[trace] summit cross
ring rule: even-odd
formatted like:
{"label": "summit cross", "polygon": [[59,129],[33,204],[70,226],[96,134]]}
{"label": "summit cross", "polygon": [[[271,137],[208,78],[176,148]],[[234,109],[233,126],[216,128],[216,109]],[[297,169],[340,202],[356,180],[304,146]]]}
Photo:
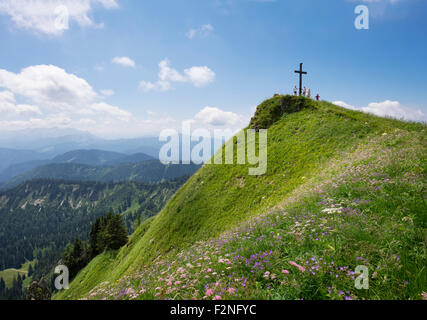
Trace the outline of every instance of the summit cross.
{"label": "summit cross", "polygon": [[299,96],[302,96],[302,77],[303,75],[307,75],[307,72],[303,71],[303,63],[300,63],[300,70],[297,70],[294,72],[299,74]]}

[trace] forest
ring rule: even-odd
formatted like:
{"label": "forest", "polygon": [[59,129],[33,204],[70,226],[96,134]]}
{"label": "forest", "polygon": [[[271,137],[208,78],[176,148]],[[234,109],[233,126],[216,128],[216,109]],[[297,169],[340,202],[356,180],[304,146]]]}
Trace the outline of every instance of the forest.
{"label": "forest", "polygon": [[[150,184],[134,182],[112,183],[86,182],[79,182],[44,179],[25,182],[13,189],[0,193],[0,271],[12,268],[19,269],[25,262],[33,262],[34,267],[30,266],[31,279],[37,281],[44,277],[51,279],[53,273],[52,269],[61,258],[68,243],[73,243],[77,239],[83,242],[88,241],[92,223],[109,214],[117,214],[123,222],[125,228],[130,235],[135,228],[135,223],[140,222],[158,213],[167,201],[174,193],[189,177],[184,177],[173,180]],[[22,298],[21,291],[16,288],[22,287],[22,280],[20,274],[13,282],[14,291],[4,287],[3,291],[3,297]],[[99,250],[104,249],[100,245]]]}

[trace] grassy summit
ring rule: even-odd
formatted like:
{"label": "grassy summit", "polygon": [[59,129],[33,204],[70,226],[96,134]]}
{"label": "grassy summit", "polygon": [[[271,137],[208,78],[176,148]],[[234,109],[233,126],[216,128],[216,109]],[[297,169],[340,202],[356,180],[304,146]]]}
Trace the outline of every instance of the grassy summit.
{"label": "grassy summit", "polygon": [[[249,127],[257,129],[268,128],[268,170],[264,176],[248,176],[249,165],[205,165],[177,192],[159,214],[146,222],[134,233],[127,245],[117,252],[107,252],[97,257],[72,282],[70,290],[57,294],[56,299],[96,298],[183,299],[227,299],[294,299],[421,298],[427,282],[425,241],[427,224],[425,199],[426,139],[425,125],[383,118],[341,108],[324,101],[320,102],[298,97],[276,96],[259,105]],[[354,270],[359,264],[369,267],[370,290],[356,290],[354,284]]]}

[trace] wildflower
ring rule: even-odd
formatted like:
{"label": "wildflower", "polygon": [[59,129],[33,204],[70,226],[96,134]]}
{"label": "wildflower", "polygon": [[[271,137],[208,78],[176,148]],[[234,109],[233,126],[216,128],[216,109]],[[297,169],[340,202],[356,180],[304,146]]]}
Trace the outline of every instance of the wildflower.
{"label": "wildflower", "polygon": [[209,297],[209,296],[213,295],[214,291],[215,290],[209,289],[207,289],[205,295]]}
{"label": "wildflower", "polygon": [[129,288],[128,290],[127,288],[126,295],[131,295],[135,294],[135,290],[133,288]]}
{"label": "wildflower", "polygon": [[287,274],[289,274],[289,271],[287,270],[282,270],[282,273]]}
{"label": "wildflower", "polygon": [[236,290],[234,288],[230,288],[227,290],[229,294],[233,294]]}
{"label": "wildflower", "polygon": [[305,268],[301,266],[295,262],[293,261],[289,261],[289,265],[290,264],[298,268],[301,272],[305,272]]}
{"label": "wildflower", "polygon": [[218,295],[214,297],[213,300],[221,300],[221,296]]}

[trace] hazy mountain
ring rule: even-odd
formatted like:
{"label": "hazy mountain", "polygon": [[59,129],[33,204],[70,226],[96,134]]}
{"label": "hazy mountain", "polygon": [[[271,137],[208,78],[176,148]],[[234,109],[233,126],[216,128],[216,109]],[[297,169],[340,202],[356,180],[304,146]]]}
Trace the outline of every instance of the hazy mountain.
{"label": "hazy mountain", "polygon": [[87,149],[88,150],[93,149],[104,150],[126,154],[143,153],[156,158],[162,145],[159,141],[157,137],[145,137],[130,139],[109,140],[97,137],[87,132],[71,129],[65,129],[53,128],[51,129],[32,129],[9,132],[2,132],[0,139],[0,147],[5,148],[29,150],[36,151],[46,158],[51,158],[75,150]]}
{"label": "hazy mountain", "polygon": [[[153,160],[154,158],[142,153],[128,155],[121,153],[99,150],[75,150],[55,157],[51,160],[34,160],[21,163],[17,162],[0,171],[0,184],[33,169],[43,165],[58,163],[69,163],[90,165],[94,166],[107,165],[116,165],[122,163],[136,163],[149,160]],[[34,155],[33,157],[26,156],[29,158],[33,158],[41,155],[30,151],[24,152],[20,152],[16,151],[15,153],[4,153],[6,159],[8,155],[20,154],[27,155],[25,154]],[[13,160],[13,158],[9,157],[9,162]],[[26,158],[20,157],[21,161]]]}
{"label": "hazy mountain", "polygon": [[22,163],[37,160],[44,160],[49,158],[47,156],[34,151],[28,150],[18,150],[12,149],[0,148],[0,172],[4,170],[10,166],[10,165]]}
{"label": "hazy mountain", "polygon": [[126,155],[126,154],[115,152],[99,150],[75,150],[56,157],[52,159],[51,163],[67,163],[84,164],[94,166],[103,165],[107,165],[123,163],[133,163],[140,162],[148,160],[153,160],[153,158],[145,154]]}
{"label": "hazy mountain", "polygon": [[124,181],[133,181],[149,183],[173,179],[187,175],[191,175],[201,167],[193,164],[189,165],[163,165],[159,160],[149,160],[136,163],[121,163],[114,165],[96,166],[92,166],[84,164],[74,163],[53,163],[40,166],[13,178],[5,182],[1,185],[1,189],[7,189],[12,188],[25,181],[37,179],[59,179],[77,181],[119,182]]}

